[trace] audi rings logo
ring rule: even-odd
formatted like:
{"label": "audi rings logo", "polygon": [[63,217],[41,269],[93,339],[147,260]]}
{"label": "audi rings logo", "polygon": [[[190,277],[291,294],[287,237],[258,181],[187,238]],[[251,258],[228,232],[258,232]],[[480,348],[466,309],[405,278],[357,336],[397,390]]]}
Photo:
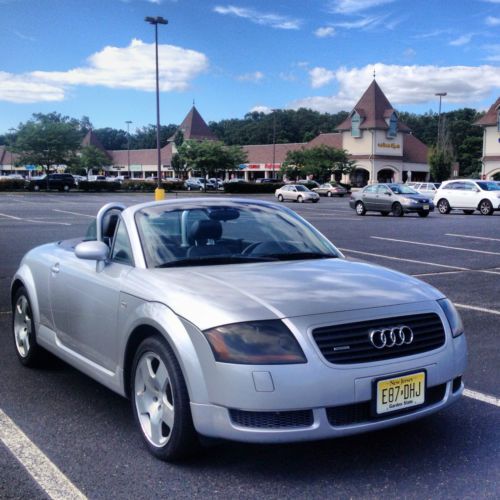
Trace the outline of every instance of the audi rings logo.
{"label": "audi rings logo", "polygon": [[390,348],[396,346],[401,346],[404,344],[410,344],[413,342],[414,336],[413,332],[410,327],[403,325],[399,326],[381,329],[374,329],[369,332],[369,338],[372,345],[378,349],[382,349],[386,347]]}

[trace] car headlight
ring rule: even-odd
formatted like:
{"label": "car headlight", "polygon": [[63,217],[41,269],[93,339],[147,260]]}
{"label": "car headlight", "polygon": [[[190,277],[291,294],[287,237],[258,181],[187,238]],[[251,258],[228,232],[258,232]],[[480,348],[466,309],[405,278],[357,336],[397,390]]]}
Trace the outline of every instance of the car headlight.
{"label": "car headlight", "polygon": [[464,333],[464,327],[460,315],[453,304],[449,299],[441,299],[437,301],[441,308],[445,314],[449,323],[452,333],[453,337],[457,337]]}
{"label": "car headlight", "polygon": [[203,331],[211,347],[216,361],[228,363],[245,364],[284,364],[307,363],[306,358],[299,344],[291,332],[281,320],[263,320],[225,325]]}

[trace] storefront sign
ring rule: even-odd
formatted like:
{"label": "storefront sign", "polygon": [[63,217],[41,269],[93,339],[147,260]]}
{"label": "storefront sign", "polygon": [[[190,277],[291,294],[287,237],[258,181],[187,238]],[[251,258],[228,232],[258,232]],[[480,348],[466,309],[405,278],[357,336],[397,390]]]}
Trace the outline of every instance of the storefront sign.
{"label": "storefront sign", "polygon": [[400,149],[402,147],[398,144],[396,143],[388,143],[382,142],[384,143],[379,143],[378,142],[377,147],[382,148],[396,149]]}
{"label": "storefront sign", "polygon": [[130,171],[133,172],[141,172],[142,170],[142,165],[138,164],[134,164],[130,165]]}

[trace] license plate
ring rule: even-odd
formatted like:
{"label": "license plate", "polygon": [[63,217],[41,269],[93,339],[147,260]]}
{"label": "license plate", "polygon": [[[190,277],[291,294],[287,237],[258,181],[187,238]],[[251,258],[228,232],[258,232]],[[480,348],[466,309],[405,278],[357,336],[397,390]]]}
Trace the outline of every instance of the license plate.
{"label": "license plate", "polygon": [[426,372],[419,372],[388,379],[378,380],[376,384],[376,414],[382,414],[405,409],[423,404],[425,401]]}
{"label": "license plate", "polygon": [[424,204],[423,207],[424,210],[429,210],[429,205],[428,204]]}

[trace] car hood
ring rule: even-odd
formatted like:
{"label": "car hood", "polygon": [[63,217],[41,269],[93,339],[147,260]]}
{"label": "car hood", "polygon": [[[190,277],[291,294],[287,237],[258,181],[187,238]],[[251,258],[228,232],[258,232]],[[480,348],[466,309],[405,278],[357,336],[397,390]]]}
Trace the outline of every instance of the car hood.
{"label": "car hood", "polygon": [[161,302],[202,330],[219,325],[245,321],[281,318],[329,313],[440,299],[444,296],[432,287],[414,278],[374,265],[338,259],[331,259],[256,263],[159,269],[135,269],[128,277],[129,293],[147,300]]}

